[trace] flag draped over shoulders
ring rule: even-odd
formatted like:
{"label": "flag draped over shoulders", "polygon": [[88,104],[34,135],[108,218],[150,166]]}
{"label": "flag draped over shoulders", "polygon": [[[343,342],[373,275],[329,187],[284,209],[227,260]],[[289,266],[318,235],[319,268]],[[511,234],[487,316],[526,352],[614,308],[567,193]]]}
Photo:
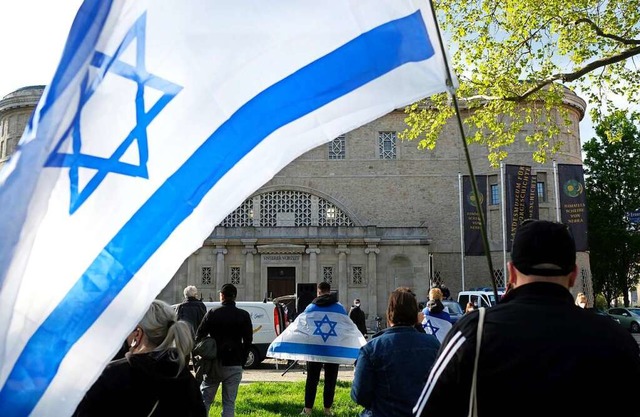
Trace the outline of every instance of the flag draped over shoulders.
{"label": "flag draped over shoulders", "polygon": [[455,78],[447,85],[447,68],[429,3],[421,0],[316,2],[243,0],[174,2],[166,0],[84,0],[72,26],[61,60],[29,123],[14,155],[0,172],[0,237],[0,408],[3,416],[68,416],[186,257],[196,251],[219,223],[257,189],[298,156],[395,109],[456,86]]}
{"label": "flag draped over shoulders", "polygon": [[350,318],[341,304],[337,303],[327,307],[321,307],[311,303],[270,345],[267,351],[267,357],[273,358],[345,364],[353,364],[357,358],[361,346],[366,345],[366,340],[355,324]]}
{"label": "flag draped over shoulders", "polygon": [[433,316],[425,315],[425,316],[422,322],[422,325],[425,330],[427,334],[431,334],[435,336],[442,343],[445,337],[449,331],[452,327],[452,323],[445,319],[440,318]]}

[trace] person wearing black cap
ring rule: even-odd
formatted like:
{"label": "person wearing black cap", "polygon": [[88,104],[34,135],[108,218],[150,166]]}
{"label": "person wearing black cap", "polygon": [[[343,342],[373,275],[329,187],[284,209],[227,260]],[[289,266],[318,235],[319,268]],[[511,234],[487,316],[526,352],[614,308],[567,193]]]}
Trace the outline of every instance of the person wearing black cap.
{"label": "person wearing black cap", "polygon": [[237,308],[235,301],[237,294],[237,288],[231,284],[224,284],[220,290],[220,296],[221,306],[208,311],[197,330],[196,343],[202,340],[208,335],[215,339],[217,350],[217,359],[220,365],[220,374],[210,375],[205,374],[201,387],[202,396],[207,413],[215,397],[219,385],[222,384],[222,417],[231,417],[235,415],[235,403],[243,371],[242,367],[246,361],[253,339],[253,329],[250,315],[247,311]]}
{"label": "person wearing black cap", "polygon": [[[575,401],[589,401],[589,406],[581,409],[580,416],[625,415],[640,416],[640,409],[622,398],[635,398],[640,390],[640,349],[632,336],[621,326],[606,317],[592,314],[575,305],[569,289],[574,285],[577,275],[575,242],[568,228],[563,224],[541,220],[522,222],[516,231],[508,265],[509,281],[513,287],[496,306],[467,313],[454,325],[442,344],[437,361],[431,370],[421,395],[413,410],[414,416],[429,416],[446,415],[450,417],[483,416],[501,417],[514,416],[567,416],[575,414]],[[598,383],[598,381],[625,381],[621,383]]]}

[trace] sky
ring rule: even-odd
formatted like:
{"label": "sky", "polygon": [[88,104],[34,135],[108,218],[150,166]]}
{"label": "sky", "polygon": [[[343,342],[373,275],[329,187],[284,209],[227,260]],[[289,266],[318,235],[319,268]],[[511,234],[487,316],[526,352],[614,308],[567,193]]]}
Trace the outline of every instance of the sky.
{"label": "sky", "polygon": [[[3,39],[0,66],[0,98],[22,87],[34,85],[47,85],[51,80],[59,62],[70,27],[83,0],[4,0],[0,6],[0,39]],[[596,136],[587,113],[580,124],[581,137],[583,142]]]}

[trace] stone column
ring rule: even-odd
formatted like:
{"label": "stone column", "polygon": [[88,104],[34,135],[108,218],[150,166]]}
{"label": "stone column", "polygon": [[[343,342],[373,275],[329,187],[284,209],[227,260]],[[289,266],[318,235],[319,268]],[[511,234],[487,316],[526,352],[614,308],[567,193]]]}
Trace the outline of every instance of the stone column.
{"label": "stone column", "polygon": [[216,293],[216,297],[214,297],[214,301],[218,301],[217,297],[217,293],[225,282],[225,267],[224,256],[228,252],[224,245],[216,245],[215,254],[216,252],[216,287],[215,289]]}
{"label": "stone column", "polygon": [[320,249],[315,245],[310,245],[305,251],[309,256],[309,274],[307,282],[312,283],[318,283],[318,272],[317,259],[317,255],[320,254]]}
{"label": "stone column", "polygon": [[254,256],[257,252],[255,245],[258,239],[241,239],[241,241],[245,246],[242,252],[245,256],[245,268],[246,290],[246,300],[249,301],[257,300],[255,292],[255,279]]}
{"label": "stone column", "polygon": [[381,251],[376,247],[380,240],[378,239],[365,239],[365,243],[367,243],[367,248],[365,248],[365,252],[368,256],[367,271],[367,275],[368,301],[367,312],[368,310],[368,319],[371,320],[377,315],[377,306],[378,302],[377,291],[377,255]]}
{"label": "stone column", "polygon": [[350,252],[346,244],[339,244],[337,249],[334,250],[338,255],[338,288],[340,301],[343,305],[348,306],[349,304],[347,291],[348,287],[347,266],[347,256]]}

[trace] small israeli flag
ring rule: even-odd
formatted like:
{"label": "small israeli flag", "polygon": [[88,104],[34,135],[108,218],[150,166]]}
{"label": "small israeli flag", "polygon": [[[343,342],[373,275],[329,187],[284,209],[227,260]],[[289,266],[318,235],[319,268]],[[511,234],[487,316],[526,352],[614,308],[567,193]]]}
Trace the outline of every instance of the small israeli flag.
{"label": "small israeli flag", "polygon": [[442,343],[445,337],[449,331],[452,327],[452,323],[445,319],[438,318],[433,316],[425,315],[425,316],[422,322],[422,325],[425,330],[427,334],[431,334],[435,336]]}

